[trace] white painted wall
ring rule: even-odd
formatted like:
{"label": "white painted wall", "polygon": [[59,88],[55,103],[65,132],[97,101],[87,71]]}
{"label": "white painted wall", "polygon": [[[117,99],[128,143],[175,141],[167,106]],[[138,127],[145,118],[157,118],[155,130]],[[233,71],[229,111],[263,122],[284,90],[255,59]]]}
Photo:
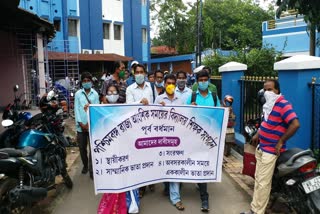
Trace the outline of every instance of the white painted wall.
{"label": "white painted wall", "polygon": [[112,21],[112,23],[110,23],[110,39],[108,40],[104,39],[103,41],[104,53],[113,53],[121,55],[124,55],[124,31],[123,26],[122,24],[121,35],[121,40],[114,40],[114,31],[113,26],[114,22],[123,22],[123,0],[102,0],[102,11],[103,19],[105,20]]}
{"label": "white painted wall", "polygon": [[123,55],[125,54],[124,49],[124,28],[122,24],[121,33],[121,40],[114,40],[114,34],[113,23],[110,23],[110,40],[104,39],[103,40],[104,53],[113,53],[121,55]]}
{"label": "white painted wall", "polygon": [[103,19],[108,20],[123,22],[123,0],[102,0],[102,11]]}

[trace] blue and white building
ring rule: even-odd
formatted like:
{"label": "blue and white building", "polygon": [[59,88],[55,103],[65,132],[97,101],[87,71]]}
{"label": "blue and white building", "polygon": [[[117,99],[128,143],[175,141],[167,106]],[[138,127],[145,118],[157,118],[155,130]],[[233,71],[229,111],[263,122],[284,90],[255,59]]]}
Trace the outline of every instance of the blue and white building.
{"label": "blue and white building", "polygon": [[[302,15],[298,15],[293,11],[287,11],[278,19],[262,22],[262,37],[264,45],[270,45],[276,49],[277,51],[281,51],[285,57],[297,55],[309,55],[309,43],[310,39],[308,31],[306,22],[304,20]],[[320,55],[319,47],[316,47],[316,56]],[[317,33],[316,37],[318,38],[319,34]]]}
{"label": "blue and white building", "polygon": [[142,63],[148,64],[150,57],[150,37],[149,33],[150,29],[149,10],[150,3],[149,0],[20,0],[19,7],[36,14],[40,17],[54,24],[56,31],[55,37],[48,47],[50,51],[76,53],[91,54],[112,53],[130,57]]}

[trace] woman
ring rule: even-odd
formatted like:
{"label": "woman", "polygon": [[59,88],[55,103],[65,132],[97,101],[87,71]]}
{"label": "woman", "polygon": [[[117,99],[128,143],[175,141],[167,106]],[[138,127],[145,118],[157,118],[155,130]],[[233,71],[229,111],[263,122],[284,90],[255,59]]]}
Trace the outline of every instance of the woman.
{"label": "woman", "polygon": [[[130,213],[130,204],[132,200],[128,198],[130,198],[130,190],[129,192],[115,193],[107,193],[103,194],[103,195],[99,204],[99,205],[97,213],[100,214],[125,214]],[[119,90],[117,86],[112,84],[108,86],[106,94],[106,98],[108,102],[108,104],[114,104],[119,103]],[[134,194],[138,197],[138,192],[137,190],[133,190]]]}

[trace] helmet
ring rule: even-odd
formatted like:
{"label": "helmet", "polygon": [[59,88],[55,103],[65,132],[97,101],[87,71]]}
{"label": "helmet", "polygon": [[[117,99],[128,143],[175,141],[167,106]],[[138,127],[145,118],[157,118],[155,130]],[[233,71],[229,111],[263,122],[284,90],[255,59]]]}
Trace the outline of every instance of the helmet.
{"label": "helmet", "polygon": [[230,95],[227,95],[224,97],[223,104],[225,107],[229,107],[232,106],[234,98]]}
{"label": "helmet", "polygon": [[131,67],[132,67],[139,64],[139,62],[137,61],[132,61],[131,64],[130,68]]}
{"label": "helmet", "polygon": [[265,97],[264,96],[264,89],[260,89],[262,90],[259,90],[257,95],[258,99],[258,102],[261,104],[259,105],[264,105],[266,101]]}

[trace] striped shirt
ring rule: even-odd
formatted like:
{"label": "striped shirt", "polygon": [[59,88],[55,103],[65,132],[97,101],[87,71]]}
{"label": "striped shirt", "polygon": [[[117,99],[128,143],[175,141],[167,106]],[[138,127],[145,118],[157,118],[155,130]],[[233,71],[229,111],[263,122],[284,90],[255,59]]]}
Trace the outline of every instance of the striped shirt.
{"label": "striped shirt", "polygon": [[[291,104],[281,96],[276,102],[269,116],[267,121],[263,120],[260,127],[259,133],[260,149],[263,151],[270,153],[275,154],[275,147],[278,142],[280,138],[287,130],[290,123],[295,119],[297,119],[297,116],[293,109]],[[279,152],[284,152],[286,149],[286,142],[284,142],[283,146]]]}

